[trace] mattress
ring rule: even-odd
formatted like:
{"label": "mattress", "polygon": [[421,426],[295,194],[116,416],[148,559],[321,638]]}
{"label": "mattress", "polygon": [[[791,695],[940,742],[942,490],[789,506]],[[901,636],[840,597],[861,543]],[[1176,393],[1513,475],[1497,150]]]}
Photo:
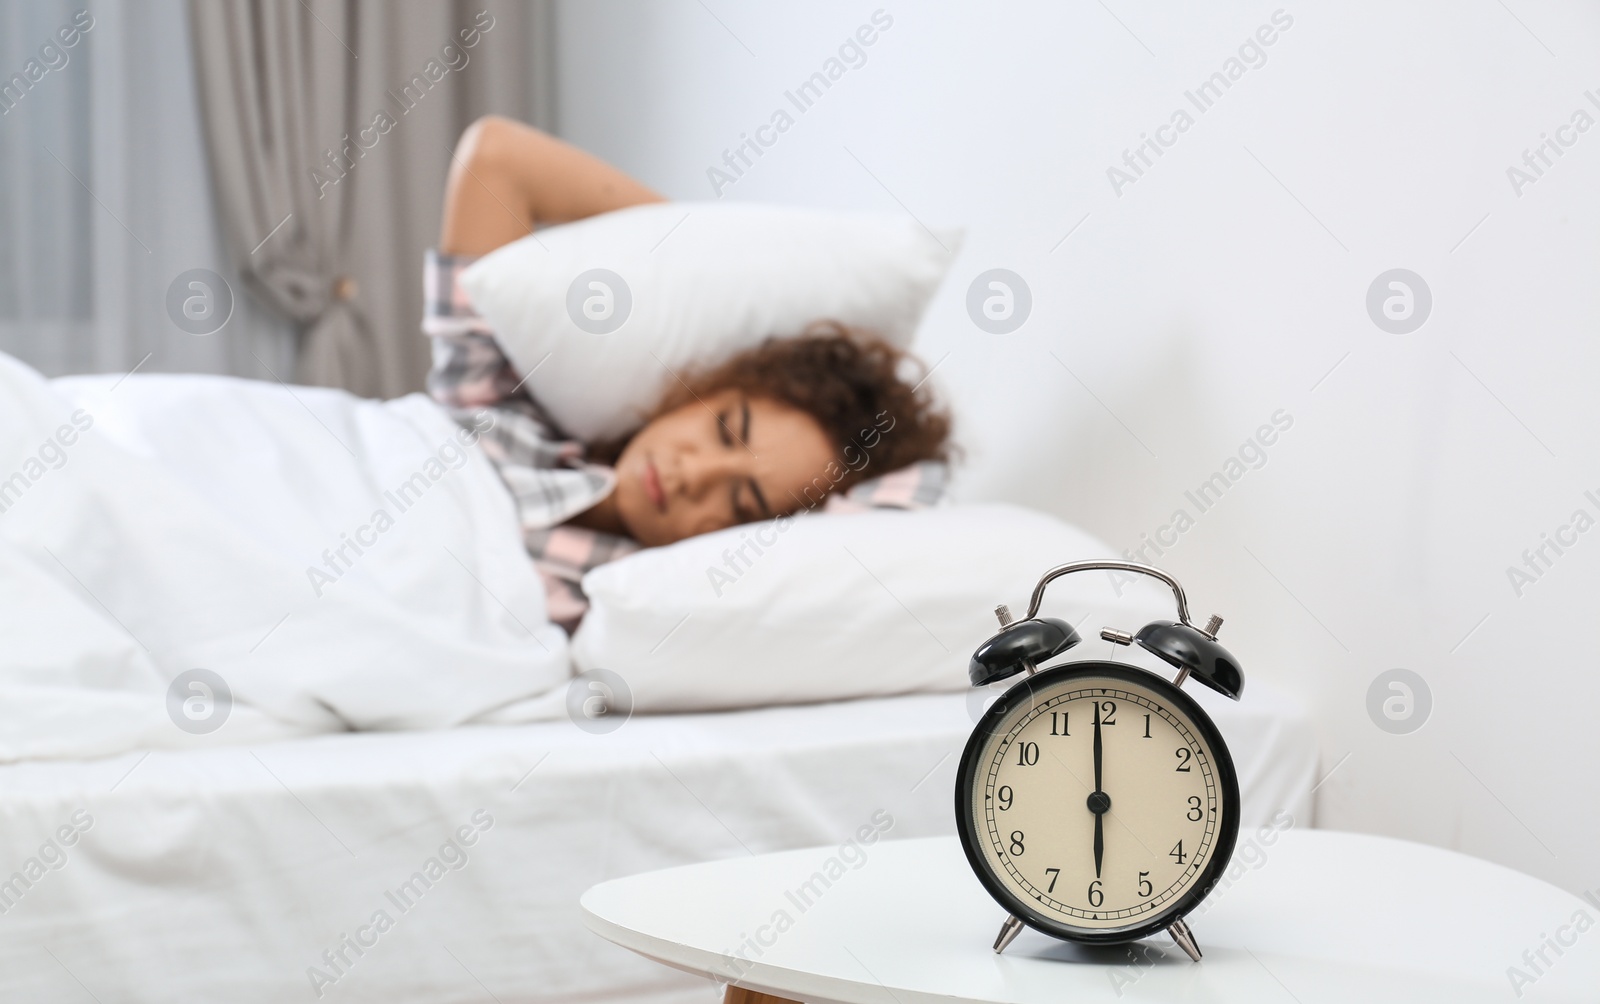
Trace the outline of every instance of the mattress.
{"label": "mattress", "polygon": [[[0,999],[33,1001],[238,1002],[333,999],[399,1002],[540,1001],[711,1002],[717,988],[609,945],[583,929],[577,899],[588,886],[608,878],[690,862],[842,842],[862,824],[887,825],[886,840],[951,833],[954,769],[974,719],[966,694],[947,694],[697,715],[636,716],[608,734],[589,734],[567,722],[406,733],[348,733],[246,747],[139,753],[98,761],[21,763],[0,770]],[[1285,810],[1307,825],[1318,752],[1307,719],[1292,705],[1257,687],[1242,705],[1197,693],[1227,737],[1238,765],[1247,828]]]}

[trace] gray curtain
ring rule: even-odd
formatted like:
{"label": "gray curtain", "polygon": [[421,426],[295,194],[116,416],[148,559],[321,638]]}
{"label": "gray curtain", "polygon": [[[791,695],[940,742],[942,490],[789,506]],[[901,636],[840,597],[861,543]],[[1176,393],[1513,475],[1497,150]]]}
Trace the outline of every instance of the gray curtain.
{"label": "gray curtain", "polygon": [[[87,12],[81,0],[0,1],[0,80],[12,89],[0,96],[0,349],[51,376],[90,372],[115,373],[198,372],[264,376],[263,367],[291,374],[295,331],[288,320],[245,292],[226,255],[207,170],[186,0],[97,0]],[[198,268],[219,273],[234,294],[232,311],[222,328],[206,335],[181,329],[169,313],[166,294],[182,274]],[[26,69],[30,61],[52,67],[31,86],[8,75]],[[63,46],[58,31],[77,17],[88,29]]]}
{"label": "gray curtain", "polygon": [[258,296],[301,326],[295,381],[346,388],[365,397],[389,397],[419,388],[428,365],[428,346],[420,334],[421,253],[437,239],[444,183],[456,137],[474,118],[493,111],[552,129],[552,32],[547,0],[517,2],[408,0],[191,0],[189,7],[207,150],[228,252],[243,279]]}

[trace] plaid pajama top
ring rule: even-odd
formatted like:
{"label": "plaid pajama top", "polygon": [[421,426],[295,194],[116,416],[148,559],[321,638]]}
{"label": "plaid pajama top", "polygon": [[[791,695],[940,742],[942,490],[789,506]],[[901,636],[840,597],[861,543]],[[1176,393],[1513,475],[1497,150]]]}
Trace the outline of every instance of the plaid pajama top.
{"label": "plaid pajama top", "polygon": [[[589,606],[580,582],[588,570],[639,550],[641,545],[629,538],[565,523],[607,497],[615,489],[615,474],[611,467],[587,461],[585,445],[565,435],[527,391],[497,342],[489,323],[474,310],[456,279],[476,258],[429,251],[425,257],[423,331],[432,340],[432,367],[425,384],[430,395],[462,426],[479,430],[485,410],[496,420],[477,440],[513,496],[525,544],[544,583],[550,619],[572,633]],[[825,512],[858,511],[874,507],[923,508],[939,501],[948,474],[944,464],[926,461],[856,485],[846,493],[827,496]]]}

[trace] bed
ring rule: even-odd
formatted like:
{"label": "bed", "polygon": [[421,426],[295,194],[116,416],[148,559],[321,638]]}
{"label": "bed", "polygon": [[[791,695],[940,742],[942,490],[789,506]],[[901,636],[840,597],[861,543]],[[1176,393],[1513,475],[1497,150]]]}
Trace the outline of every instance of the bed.
{"label": "bed", "polygon": [[[984,694],[964,693],[966,652],[992,630],[995,599],[1024,596],[1043,563],[1105,552],[1103,544],[1040,513],[949,506],[912,517],[855,515],[799,520],[726,590],[711,589],[704,569],[744,528],[705,535],[603,565],[584,580],[594,606],[574,640],[544,618],[543,591],[522,549],[508,497],[484,458],[453,446],[460,429],[421,396],[369,403],[336,391],[197,376],[74,377],[51,381],[0,355],[0,476],[0,505],[0,1000],[250,1001],[336,998],[404,1002],[713,1000],[715,988],[644,962],[585,933],[578,916],[579,893],[604,878],[720,857],[840,843],[869,822],[893,838],[951,833],[953,770]],[[1236,753],[1249,827],[1286,810],[1307,825],[1318,753],[1305,717],[1256,685],[1243,705],[1201,693]],[[578,728],[565,700],[573,670],[622,670],[636,711],[611,733]],[[1052,597],[1074,621],[1137,625],[1152,610],[1099,582]],[[192,728],[184,676],[198,668],[227,685],[206,697],[205,728]],[[340,562],[327,557],[382,506],[396,524]],[[391,499],[415,483],[426,495]]]}
{"label": "bed", "polygon": [[[0,868],[6,876],[42,854],[52,859],[21,896],[0,895],[0,999],[37,1001],[280,1001],[317,998],[403,1002],[621,1001],[662,1003],[717,1000],[715,986],[646,962],[587,933],[579,920],[578,895],[599,880],[666,866],[788,848],[837,844],[880,812],[892,820],[886,839],[952,833],[951,795],[956,760],[973,723],[967,694],[933,694],[714,714],[636,715],[608,735],[583,732],[568,721],[407,733],[347,733],[236,747],[135,753],[96,760],[16,763],[0,769]],[[1319,763],[1309,722],[1292,703],[1257,685],[1241,705],[1198,692],[1231,744],[1239,768],[1246,829],[1283,810],[1306,826]],[[65,829],[75,836],[47,855],[40,847]]]}

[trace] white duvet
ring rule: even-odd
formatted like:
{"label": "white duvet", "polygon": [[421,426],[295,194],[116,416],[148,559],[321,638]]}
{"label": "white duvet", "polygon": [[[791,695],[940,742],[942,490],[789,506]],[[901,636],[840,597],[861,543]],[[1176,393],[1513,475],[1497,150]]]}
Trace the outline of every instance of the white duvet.
{"label": "white duvet", "polygon": [[545,618],[542,586],[521,545],[511,501],[481,452],[464,444],[459,427],[421,395],[374,403],[336,391],[209,377],[158,376],[45,378],[0,353],[0,760],[95,756],[196,742],[169,714],[168,685],[188,669],[218,673],[232,692],[232,710],[211,740],[251,741],[329,730],[435,728],[458,724],[550,690],[569,676],[566,636]]}

